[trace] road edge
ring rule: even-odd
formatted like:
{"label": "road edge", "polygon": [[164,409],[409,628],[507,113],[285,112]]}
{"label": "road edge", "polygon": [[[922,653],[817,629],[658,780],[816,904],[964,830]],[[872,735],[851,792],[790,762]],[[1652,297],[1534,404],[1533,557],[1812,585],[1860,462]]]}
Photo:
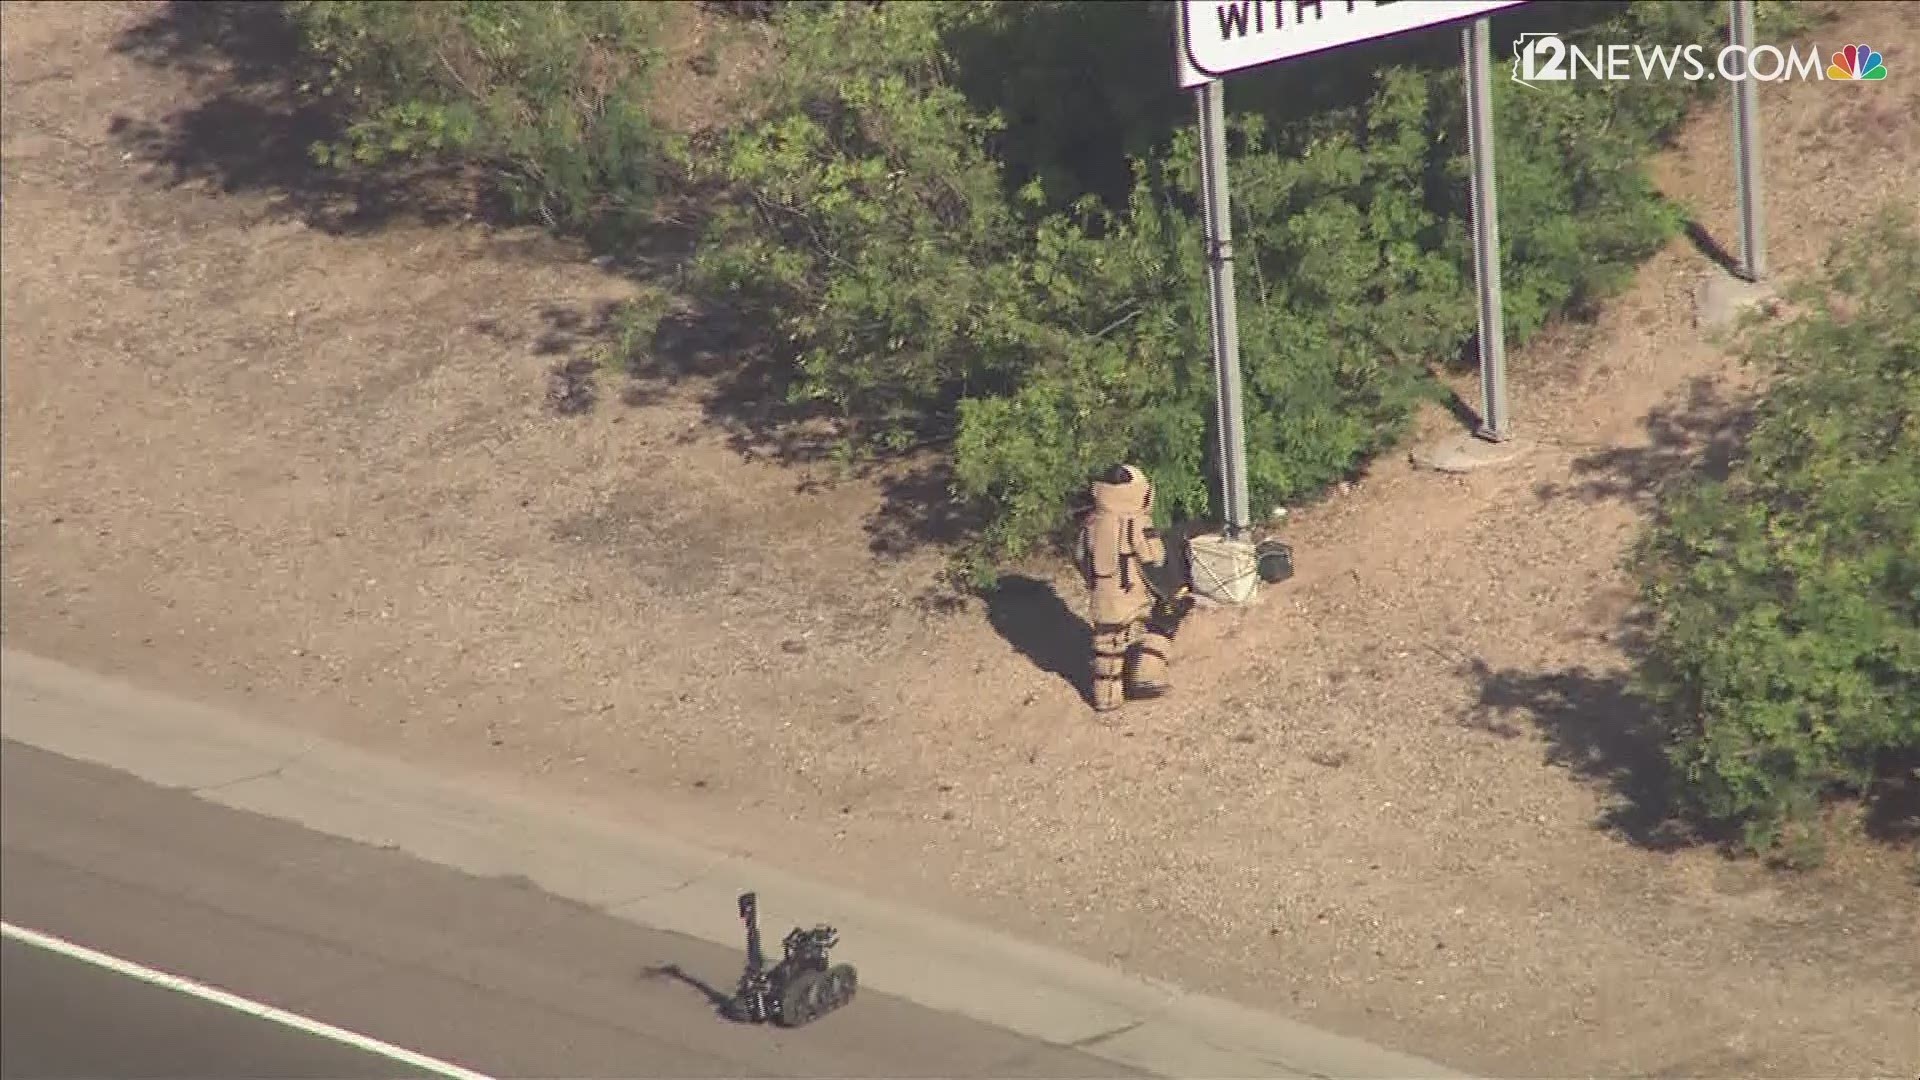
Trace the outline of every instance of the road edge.
{"label": "road edge", "polygon": [[228,807],[292,822],[329,835],[396,850],[476,875],[525,877],[547,891],[636,923],[738,948],[741,934],[732,902],[739,891],[759,890],[772,923],[833,921],[843,934],[845,958],[859,965],[864,987],[1166,1077],[1302,1077],[1401,1080],[1466,1076],[1440,1065],[1237,1004],[1126,974],[1073,955],[798,877],[745,859],[573,813],[324,739],[185,700],[11,648],[0,649],[0,735],[44,751],[106,767]]}

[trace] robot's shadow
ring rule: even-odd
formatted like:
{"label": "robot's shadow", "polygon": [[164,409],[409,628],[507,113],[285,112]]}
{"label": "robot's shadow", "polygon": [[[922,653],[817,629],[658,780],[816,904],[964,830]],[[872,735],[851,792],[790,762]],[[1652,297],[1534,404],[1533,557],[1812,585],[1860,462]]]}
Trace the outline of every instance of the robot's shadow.
{"label": "robot's shadow", "polygon": [[646,968],[644,974],[653,979],[669,979],[683,984],[699,992],[707,1001],[721,1019],[737,1022],[741,1019],[736,1012],[732,996],[686,971],[676,963]]}

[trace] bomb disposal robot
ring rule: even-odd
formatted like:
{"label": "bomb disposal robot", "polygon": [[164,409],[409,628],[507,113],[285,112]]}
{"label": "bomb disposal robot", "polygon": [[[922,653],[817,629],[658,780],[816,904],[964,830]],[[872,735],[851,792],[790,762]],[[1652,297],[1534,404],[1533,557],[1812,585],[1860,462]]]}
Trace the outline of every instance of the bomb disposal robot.
{"label": "bomb disposal robot", "polygon": [[828,952],[839,941],[835,928],[821,924],[810,930],[795,927],[783,941],[783,958],[769,970],[766,965],[757,918],[757,894],[750,892],[738,896],[738,910],[747,932],[747,962],[735,995],[729,1002],[726,1011],[735,1020],[758,1023],[772,1021],[782,1027],[800,1027],[850,1002],[857,991],[857,974],[853,965],[829,963]]}

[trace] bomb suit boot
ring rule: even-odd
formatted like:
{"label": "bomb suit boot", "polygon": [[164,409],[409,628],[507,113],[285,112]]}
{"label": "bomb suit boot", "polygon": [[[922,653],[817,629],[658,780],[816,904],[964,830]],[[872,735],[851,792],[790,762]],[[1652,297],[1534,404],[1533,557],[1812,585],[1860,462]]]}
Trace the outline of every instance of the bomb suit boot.
{"label": "bomb suit boot", "polygon": [[1166,621],[1154,618],[1156,603],[1142,566],[1162,567],[1166,559],[1165,545],[1152,525],[1153,485],[1139,469],[1129,465],[1116,465],[1092,484],[1093,507],[1082,522],[1076,554],[1081,574],[1089,591],[1092,638],[1092,705],[1100,713],[1118,708],[1127,697],[1157,697],[1167,691],[1171,635]]}

